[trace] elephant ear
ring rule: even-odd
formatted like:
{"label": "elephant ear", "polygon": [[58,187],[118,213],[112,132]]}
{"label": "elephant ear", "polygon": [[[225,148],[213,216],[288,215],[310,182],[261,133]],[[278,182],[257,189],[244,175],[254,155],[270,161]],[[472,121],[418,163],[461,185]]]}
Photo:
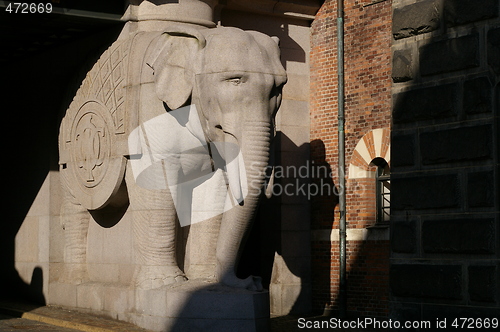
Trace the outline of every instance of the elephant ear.
{"label": "elephant ear", "polygon": [[173,26],[161,34],[157,39],[147,63],[153,69],[154,73],[156,92],[158,98],[165,102],[170,109],[174,110],[184,105],[190,97],[193,89],[197,64],[198,54],[205,46],[206,40],[199,30],[184,26]]}

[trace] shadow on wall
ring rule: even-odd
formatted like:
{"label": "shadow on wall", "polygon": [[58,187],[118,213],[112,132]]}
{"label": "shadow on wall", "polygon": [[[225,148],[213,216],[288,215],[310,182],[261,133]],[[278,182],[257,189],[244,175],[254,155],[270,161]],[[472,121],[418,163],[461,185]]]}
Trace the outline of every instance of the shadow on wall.
{"label": "shadow on wall", "polygon": [[[311,216],[313,223],[311,227],[313,232],[320,230],[331,230],[333,227],[335,209],[339,202],[339,196],[334,194],[338,191],[333,181],[331,166],[326,159],[326,151],[324,142],[319,139],[311,141],[311,161],[317,169],[319,174],[314,178],[312,183],[314,183],[321,188],[331,188],[331,191],[326,191],[311,198]],[[330,238],[323,241],[314,241],[312,247],[312,286],[315,296],[314,300],[323,303],[330,303],[330,293],[328,290],[332,289],[330,271],[332,264],[331,252],[336,249],[331,247]]]}
{"label": "shadow on wall", "polygon": [[34,303],[46,304],[46,300],[43,291],[43,287],[44,279],[43,272],[42,268],[37,266],[33,271],[30,284],[29,285],[27,294],[24,296],[32,298]]}
{"label": "shadow on wall", "polygon": [[[352,241],[347,241],[347,251],[348,255],[347,262],[347,307],[348,317],[352,318],[361,317],[379,317],[386,318],[389,312],[389,269],[390,245],[388,240],[366,240],[359,243]],[[339,309],[339,296],[338,289],[335,287],[335,295],[330,309],[327,313],[334,316]],[[368,230],[368,238],[373,237],[377,237],[377,233],[383,232],[383,230],[372,228]],[[336,262],[339,258],[339,248],[333,248],[332,261]],[[338,270],[333,270],[333,273],[338,273]]]}
{"label": "shadow on wall", "polygon": [[[274,36],[278,37],[280,41],[281,55],[281,61],[284,68],[287,69],[287,62],[306,63],[306,54],[303,48],[295,40],[290,37],[289,27],[291,22],[276,20],[263,20],[261,15],[255,15],[254,19],[250,19],[254,14],[248,13],[243,16],[238,12],[223,9],[221,19],[224,26],[231,26],[246,30],[251,30],[258,31],[270,36]],[[299,26],[304,24],[302,21],[297,20],[293,23]]]}
{"label": "shadow on wall", "polygon": [[[442,318],[471,317],[498,317],[500,302],[498,239],[499,224],[498,119],[498,89],[500,82],[500,6],[497,0],[485,0],[480,7],[473,1],[442,0],[436,9],[427,2],[407,5],[394,11],[394,49],[393,78],[396,92],[393,109],[392,154],[393,179],[392,184],[391,284],[392,318],[410,320],[416,317]],[[413,35],[420,35],[417,42]],[[410,15],[418,11],[418,16]]]}
{"label": "shadow on wall", "polygon": [[[299,157],[309,153],[309,144],[297,146],[282,132],[278,130],[275,140],[277,146],[286,146],[286,151],[298,157],[294,160],[284,160],[277,148],[275,154],[276,166],[272,198],[262,197],[258,212],[252,229],[249,234],[248,240],[243,248],[241,260],[238,269],[238,275],[242,278],[252,275],[262,276],[264,288],[268,288],[272,281],[272,270],[276,253],[282,256],[291,273],[297,277],[304,278],[309,283],[307,269],[299,266],[298,258],[307,257],[310,253],[307,243],[293,243],[301,249],[294,252],[289,252],[287,243],[283,243],[282,235],[288,231],[298,231],[309,232],[308,203],[302,192],[296,193],[297,183],[289,181],[298,180],[302,183],[310,180],[306,178],[296,178],[292,172],[287,170],[296,169],[305,163]],[[303,213],[293,216],[285,215],[282,210],[288,206],[282,196],[289,196],[304,209]],[[287,183],[293,184],[293,190],[282,190]],[[261,260],[255,260],[258,256]]]}
{"label": "shadow on wall", "polygon": [[[47,283],[48,273],[44,274],[41,266],[34,267],[30,283],[23,281],[16,268],[16,237],[23,223],[26,219],[29,211],[49,173],[58,170],[57,136],[60,120],[85,74],[105,48],[115,40],[121,29],[122,23],[107,24],[92,28],[67,44],[58,46],[39,54],[29,55],[21,59],[9,58],[8,63],[0,62],[2,72],[0,81],[2,94],[1,107],[4,112],[5,122],[17,135],[4,138],[4,143],[9,145],[4,163],[4,186],[7,190],[3,199],[4,205],[0,234],[0,264],[2,273],[0,275],[0,300],[32,301],[44,305],[43,285]],[[38,238],[36,242],[48,241],[49,234],[44,234],[45,238]],[[20,35],[30,27],[20,26],[18,30]],[[56,35],[67,28],[61,25],[60,30],[53,28]],[[44,207],[48,210],[51,199],[47,199]],[[39,22],[34,19],[32,23],[38,26]],[[37,261],[29,262],[35,266]],[[31,257],[39,253],[30,253]]]}
{"label": "shadow on wall", "polygon": [[[313,140],[311,144],[311,154],[314,165],[317,169],[313,182],[323,188],[332,187],[332,192],[323,190],[320,194],[311,198],[312,212],[313,243],[312,248],[314,309],[319,314],[330,316],[337,316],[339,308],[339,268],[340,260],[338,211],[336,207],[339,201],[339,188],[334,186],[332,172],[330,164],[326,161],[325,146],[322,140]],[[348,234],[365,234],[361,238],[355,239],[348,235],[347,248],[347,274],[346,278],[347,296],[347,309],[349,317],[369,316],[386,317],[388,312],[389,284],[389,256],[390,246],[387,237],[388,228],[373,227],[365,229],[348,229]],[[346,181],[347,195],[359,195],[360,202],[365,200],[366,190],[373,193],[373,188],[365,188],[366,184],[354,184]],[[357,212],[350,207],[351,214]],[[351,201],[357,201],[355,196]]]}

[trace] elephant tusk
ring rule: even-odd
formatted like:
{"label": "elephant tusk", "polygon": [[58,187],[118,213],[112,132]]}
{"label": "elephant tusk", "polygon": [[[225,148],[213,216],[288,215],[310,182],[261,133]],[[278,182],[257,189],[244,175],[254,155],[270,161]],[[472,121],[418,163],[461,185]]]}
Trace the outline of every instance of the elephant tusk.
{"label": "elephant tusk", "polygon": [[240,204],[242,203],[243,199],[241,184],[240,174],[239,159],[237,154],[235,158],[230,161],[226,166],[229,185],[232,194],[236,201]]}
{"label": "elephant tusk", "polygon": [[227,176],[228,184],[232,195],[237,202],[241,205],[243,201],[243,194],[240,171],[240,150],[236,138],[232,135],[226,133],[225,137],[226,141],[224,142],[214,142],[216,147],[224,161],[224,166]]}
{"label": "elephant tusk", "polygon": [[269,199],[272,197],[274,181],[274,177],[275,169],[276,168],[272,167],[272,171],[270,176],[269,181],[266,187],[265,192],[266,197]]}

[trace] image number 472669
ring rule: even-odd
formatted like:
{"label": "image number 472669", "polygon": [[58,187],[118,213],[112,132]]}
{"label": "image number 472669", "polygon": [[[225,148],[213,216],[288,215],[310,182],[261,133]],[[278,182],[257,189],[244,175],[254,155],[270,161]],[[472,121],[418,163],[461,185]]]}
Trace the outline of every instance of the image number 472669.
{"label": "image number 472669", "polygon": [[51,3],[29,3],[11,2],[6,7],[5,11],[14,14],[20,14],[51,13],[53,8]]}

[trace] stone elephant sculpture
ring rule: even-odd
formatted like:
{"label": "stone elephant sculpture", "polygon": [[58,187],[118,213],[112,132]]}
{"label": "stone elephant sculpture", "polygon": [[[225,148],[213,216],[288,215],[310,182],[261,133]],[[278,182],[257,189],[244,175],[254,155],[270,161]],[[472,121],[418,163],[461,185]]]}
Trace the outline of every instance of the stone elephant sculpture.
{"label": "stone elephant sculpture", "polygon": [[[137,287],[151,289],[186,279],[176,260],[176,219],[185,225],[218,215],[221,220],[215,255],[216,261],[215,280],[226,285],[256,290],[262,289],[258,278],[238,279],[235,272],[242,244],[253,219],[266,179],[266,171],[269,161],[271,140],[274,134],[274,117],[280,105],[282,88],[287,79],[279,54],[278,40],[260,33],[225,27],[211,28],[196,28],[187,24],[173,24],[162,31],[142,32],[119,38],[102,56],[84,80],[62,122],[59,137],[60,167],[64,196],[61,215],[65,236],[65,268],[62,281],[79,284],[89,278],[86,269],[86,244],[90,215],[105,227],[117,222],[127,209],[132,212],[138,269],[134,278]],[[210,205],[208,213],[203,208],[205,204]],[[203,214],[197,213],[201,204]]]}

